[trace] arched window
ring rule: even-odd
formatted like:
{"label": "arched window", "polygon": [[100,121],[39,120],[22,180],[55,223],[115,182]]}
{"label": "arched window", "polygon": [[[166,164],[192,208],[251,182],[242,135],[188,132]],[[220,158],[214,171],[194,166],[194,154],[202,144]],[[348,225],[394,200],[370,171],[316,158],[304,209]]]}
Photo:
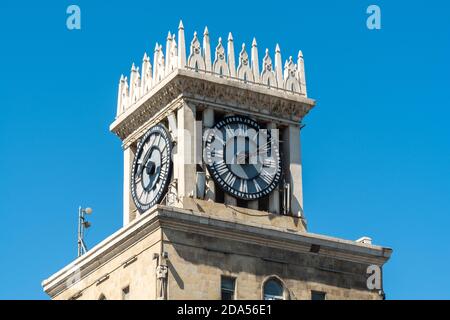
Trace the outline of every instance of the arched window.
{"label": "arched window", "polygon": [[263,292],[263,299],[266,300],[284,300],[284,288],[282,284],[279,280],[275,278],[271,278],[264,283]]}

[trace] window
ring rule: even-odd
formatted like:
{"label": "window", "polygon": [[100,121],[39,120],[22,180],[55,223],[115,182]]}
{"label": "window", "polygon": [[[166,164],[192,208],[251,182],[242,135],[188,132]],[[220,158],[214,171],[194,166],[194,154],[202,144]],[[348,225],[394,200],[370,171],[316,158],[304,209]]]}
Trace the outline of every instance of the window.
{"label": "window", "polygon": [[235,298],[235,285],[236,279],[231,277],[222,277],[221,280],[221,299],[224,300],[234,300]]}
{"label": "window", "polygon": [[122,289],[122,300],[129,300],[129,296],[130,288],[131,287],[127,286],[126,287]]}
{"label": "window", "polygon": [[264,300],[284,300],[283,295],[284,289],[282,284],[278,280],[274,279],[270,279],[264,283]]}
{"label": "window", "polygon": [[326,293],[324,292],[315,291],[311,291],[311,300],[326,300]]}

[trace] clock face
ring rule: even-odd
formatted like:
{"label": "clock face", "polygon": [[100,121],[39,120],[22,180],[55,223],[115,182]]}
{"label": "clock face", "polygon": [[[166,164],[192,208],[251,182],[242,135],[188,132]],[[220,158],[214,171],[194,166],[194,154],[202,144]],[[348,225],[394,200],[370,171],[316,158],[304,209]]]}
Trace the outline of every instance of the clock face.
{"label": "clock face", "polygon": [[131,172],[131,192],[133,200],[138,210],[142,213],[161,201],[167,189],[170,179],[171,162],[172,144],[167,130],[163,125],[158,124],[147,131],[139,143],[137,149]]}
{"label": "clock face", "polygon": [[220,121],[206,134],[205,153],[206,166],[216,183],[227,193],[237,198],[245,200],[255,200],[268,195],[278,186],[281,174],[281,163],[278,145],[278,141],[273,140],[269,130],[260,129],[259,125],[252,119],[241,116],[229,116]]}

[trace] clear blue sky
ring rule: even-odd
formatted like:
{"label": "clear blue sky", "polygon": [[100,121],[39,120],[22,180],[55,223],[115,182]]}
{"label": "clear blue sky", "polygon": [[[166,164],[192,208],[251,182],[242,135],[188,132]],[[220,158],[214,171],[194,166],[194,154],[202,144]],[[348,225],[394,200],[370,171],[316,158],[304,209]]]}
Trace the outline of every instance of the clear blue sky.
{"label": "clear blue sky", "polygon": [[[201,32],[206,24],[213,40],[233,32],[237,46],[243,41],[250,45],[253,35],[257,38],[261,54],[265,47],[274,48],[279,41],[284,59],[302,49],[305,57],[309,96],[318,100],[317,106],[306,118],[302,138],[305,208],[310,231],[354,240],[364,235],[371,236],[376,244],[392,247],[395,253],[385,268],[385,289],[389,299],[428,298],[450,298],[450,277],[447,269],[450,262],[450,124],[449,84],[450,68],[450,4],[446,1],[322,0],[274,2],[270,4],[246,1],[197,2],[191,1],[73,1],[81,7],[82,23],[80,32],[66,29],[66,11],[69,1],[20,1],[2,0],[0,4],[1,65],[0,166],[1,261],[0,268],[0,298],[45,299],[40,282],[76,257],[76,226],[78,204],[94,207],[93,223],[86,240],[91,247],[119,228],[122,222],[122,165],[121,142],[107,130],[115,115],[118,79],[121,73],[128,74],[133,61],[140,64],[144,51],[151,53],[156,41],[163,42],[169,30],[174,31],[182,17],[189,42],[194,31]],[[370,32],[366,27],[366,7],[377,3],[382,9],[382,30]]]}

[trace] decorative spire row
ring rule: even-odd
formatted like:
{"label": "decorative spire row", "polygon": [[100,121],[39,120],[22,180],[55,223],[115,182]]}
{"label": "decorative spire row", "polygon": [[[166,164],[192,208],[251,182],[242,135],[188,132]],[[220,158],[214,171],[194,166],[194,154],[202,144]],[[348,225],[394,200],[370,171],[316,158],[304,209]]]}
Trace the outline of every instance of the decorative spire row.
{"label": "decorative spire row", "polygon": [[226,52],[221,38],[218,39],[218,43],[212,56],[209,32],[206,26],[204,30],[201,43],[196,31],[189,46],[189,56],[186,58],[186,46],[183,22],[181,20],[178,29],[177,43],[175,34],[168,33],[164,53],[163,46],[157,43],[154,50],[152,66],[149,56],[145,53],[142,62],[141,72],[133,63],[131,68],[130,79],[122,75],[120,78],[118,96],[117,117],[146,94],[157,84],[175,69],[186,69],[244,82],[252,85],[263,86],[276,90],[281,90],[300,95],[307,96],[303,54],[299,51],[296,62],[291,56],[285,63],[283,69],[280,46],[276,45],[273,63],[267,48],[261,64],[260,64],[256,39],[254,37],[248,56],[246,44],[242,44],[237,60],[237,69],[236,64],[233,36],[230,32],[228,36]]}

